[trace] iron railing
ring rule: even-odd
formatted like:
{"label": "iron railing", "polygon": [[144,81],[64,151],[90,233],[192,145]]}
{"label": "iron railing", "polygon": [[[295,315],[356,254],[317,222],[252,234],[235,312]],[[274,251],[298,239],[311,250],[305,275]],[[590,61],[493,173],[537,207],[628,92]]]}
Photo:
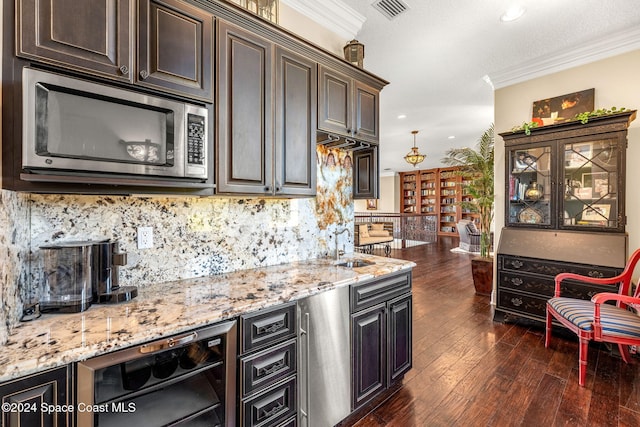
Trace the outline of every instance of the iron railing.
{"label": "iron railing", "polygon": [[355,224],[389,222],[393,223],[393,232],[394,240],[390,247],[397,249],[419,245],[427,243],[432,243],[437,241],[437,215],[433,214],[415,214],[355,212]]}

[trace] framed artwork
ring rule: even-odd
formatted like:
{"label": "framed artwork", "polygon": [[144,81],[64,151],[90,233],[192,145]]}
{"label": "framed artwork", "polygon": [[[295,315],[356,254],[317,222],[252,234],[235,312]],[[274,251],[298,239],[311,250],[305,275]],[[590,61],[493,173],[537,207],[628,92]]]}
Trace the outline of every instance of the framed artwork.
{"label": "framed artwork", "polygon": [[583,166],[591,160],[592,156],[593,148],[591,143],[585,143],[581,144],[574,144],[565,146],[565,168],[578,168]]}
{"label": "framed artwork", "polygon": [[377,210],[377,199],[367,199],[366,202],[367,206],[367,210]]}
{"label": "framed artwork", "polygon": [[586,208],[582,214],[582,220],[587,221],[606,221],[609,219],[610,211],[610,205],[606,204],[594,204]]}
{"label": "framed artwork", "polygon": [[594,99],[595,89],[591,88],[577,92],[533,102],[532,113],[532,121],[538,123],[539,127],[552,124],[559,123],[573,119],[577,114],[585,112],[590,112],[594,110]]}
{"label": "framed artwork", "polygon": [[592,197],[595,198],[606,197],[609,193],[608,172],[598,172],[594,173],[582,173],[582,188],[591,188],[592,192]]}

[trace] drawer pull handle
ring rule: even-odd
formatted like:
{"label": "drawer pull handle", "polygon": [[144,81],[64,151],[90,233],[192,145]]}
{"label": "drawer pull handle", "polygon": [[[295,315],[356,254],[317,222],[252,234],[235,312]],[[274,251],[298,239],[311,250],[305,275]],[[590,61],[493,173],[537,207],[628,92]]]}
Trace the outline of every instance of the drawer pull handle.
{"label": "drawer pull handle", "polygon": [[518,286],[522,285],[523,284],[523,280],[520,278],[512,278],[511,281],[513,285]]}
{"label": "drawer pull handle", "polygon": [[518,298],[512,298],[511,301],[512,304],[517,307],[521,306],[523,303],[522,299]]}
{"label": "drawer pull handle", "polygon": [[265,409],[262,410],[262,416],[258,419],[263,419],[268,418],[276,414],[285,407],[284,403],[280,402],[278,402],[274,407],[269,410]]}
{"label": "drawer pull handle", "polygon": [[589,271],[588,274],[589,277],[598,278],[602,278],[604,277],[603,273],[602,273],[598,271],[592,270],[593,271]]}
{"label": "drawer pull handle", "polygon": [[523,262],[516,260],[512,262],[513,269],[514,268],[518,269],[524,265]]}
{"label": "drawer pull handle", "polygon": [[260,334],[267,334],[274,333],[285,327],[285,322],[284,320],[280,320],[271,324],[257,327],[257,333]]}
{"label": "drawer pull handle", "polygon": [[285,367],[285,362],[284,358],[283,358],[279,360],[266,367],[261,367],[257,369],[257,376],[258,378],[272,374],[280,370],[284,367]]}

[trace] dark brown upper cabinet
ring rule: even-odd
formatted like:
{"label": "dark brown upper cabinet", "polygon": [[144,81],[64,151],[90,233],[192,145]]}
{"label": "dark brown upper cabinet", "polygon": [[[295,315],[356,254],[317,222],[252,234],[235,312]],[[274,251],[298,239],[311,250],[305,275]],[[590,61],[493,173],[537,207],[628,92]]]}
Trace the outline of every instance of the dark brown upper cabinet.
{"label": "dark brown upper cabinet", "polygon": [[218,99],[217,192],[266,195],[271,196],[314,196],[316,191],[315,135],[316,81],[316,63],[301,56],[275,45],[270,41],[232,24],[219,19],[217,41]]}
{"label": "dark brown upper cabinet", "polygon": [[62,67],[81,71],[113,79],[131,81],[130,72],[132,68],[132,52],[131,48],[133,44],[131,28],[132,13],[129,0],[100,1],[96,0],[87,0],[79,2],[75,0],[20,0],[16,3],[17,11],[17,55]]}
{"label": "dark brown upper cabinet", "polygon": [[275,180],[276,192],[284,193],[289,195],[312,196],[316,194],[316,142],[317,117],[316,113],[317,105],[317,63],[302,56],[280,47],[276,47],[275,54],[276,73],[275,112],[275,166]]}
{"label": "dark brown upper cabinet", "polygon": [[213,26],[213,16],[205,11],[177,0],[139,0],[138,20],[138,68],[135,78],[137,83],[147,86],[203,99],[209,102],[213,100],[212,86]]}
{"label": "dark brown upper cabinet", "polygon": [[371,148],[355,151],[353,153],[353,163],[354,167],[353,180],[353,199],[374,199],[379,198],[379,187],[378,146],[372,146]]}
{"label": "dark brown upper cabinet", "polygon": [[[212,88],[213,74],[212,64],[214,15],[178,0],[114,0],[110,1],[88,0],[80,2],[72,0],[18,0],[17,55],[61,67],[111,79],[137,83],[148,87],[210,102],[213,98]],[[133,10],[133,5],[137,5],[138,26],[134,29],[132,21],[136,15]]]}
{"label": "dark brown upper cabinet", "polygon": [[318,128],[323,131],[340,135],[364,141],[377,143],[379,139],[379,90],[376,89],[337,71],[321,65],[319,69]]}

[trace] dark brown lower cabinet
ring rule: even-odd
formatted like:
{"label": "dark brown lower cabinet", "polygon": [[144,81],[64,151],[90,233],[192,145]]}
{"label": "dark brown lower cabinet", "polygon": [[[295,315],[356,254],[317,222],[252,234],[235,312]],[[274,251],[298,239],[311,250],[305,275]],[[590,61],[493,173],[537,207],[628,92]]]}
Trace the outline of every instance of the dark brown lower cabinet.
{"label": "dark brown lower cabinet", "polygon": [[240,354],[238,366],[238,394],[240,427],[275,427],[295,425],[298,411],[297,396],[297,332],[296,303],[289,303],[272,308],[240,316]]}
{"label": "dark brown lower cabinet", "polygon": [[386,337],[385,316],[386,304],[381,304],[352,315],[352,343],[353,369],[352,373],[353,381],[353,406],[356,408],[386,388],[386,362],[385,341]]}
{"label": "dark brown lower cabinet", "polygon": [[0,385],[0,395],[2,399],[2,427],[18,427],[22,426],[37,427],[61,427],[70,425],[70,416],[73,412],[68,391],[68,369],[66,366],[41,373],[17,379]]}
{"label": "dark brown lower cabinet", "polygon": [[352,404],[354,411],[367,403],[399,381],[412,366],[412,315],[411,274],[406,272],[380,280],[376,280],[352,286],[352,307],[358,307],[358,311],[352,310],[351,320],[352,336],[352,376],[353,388]]}

